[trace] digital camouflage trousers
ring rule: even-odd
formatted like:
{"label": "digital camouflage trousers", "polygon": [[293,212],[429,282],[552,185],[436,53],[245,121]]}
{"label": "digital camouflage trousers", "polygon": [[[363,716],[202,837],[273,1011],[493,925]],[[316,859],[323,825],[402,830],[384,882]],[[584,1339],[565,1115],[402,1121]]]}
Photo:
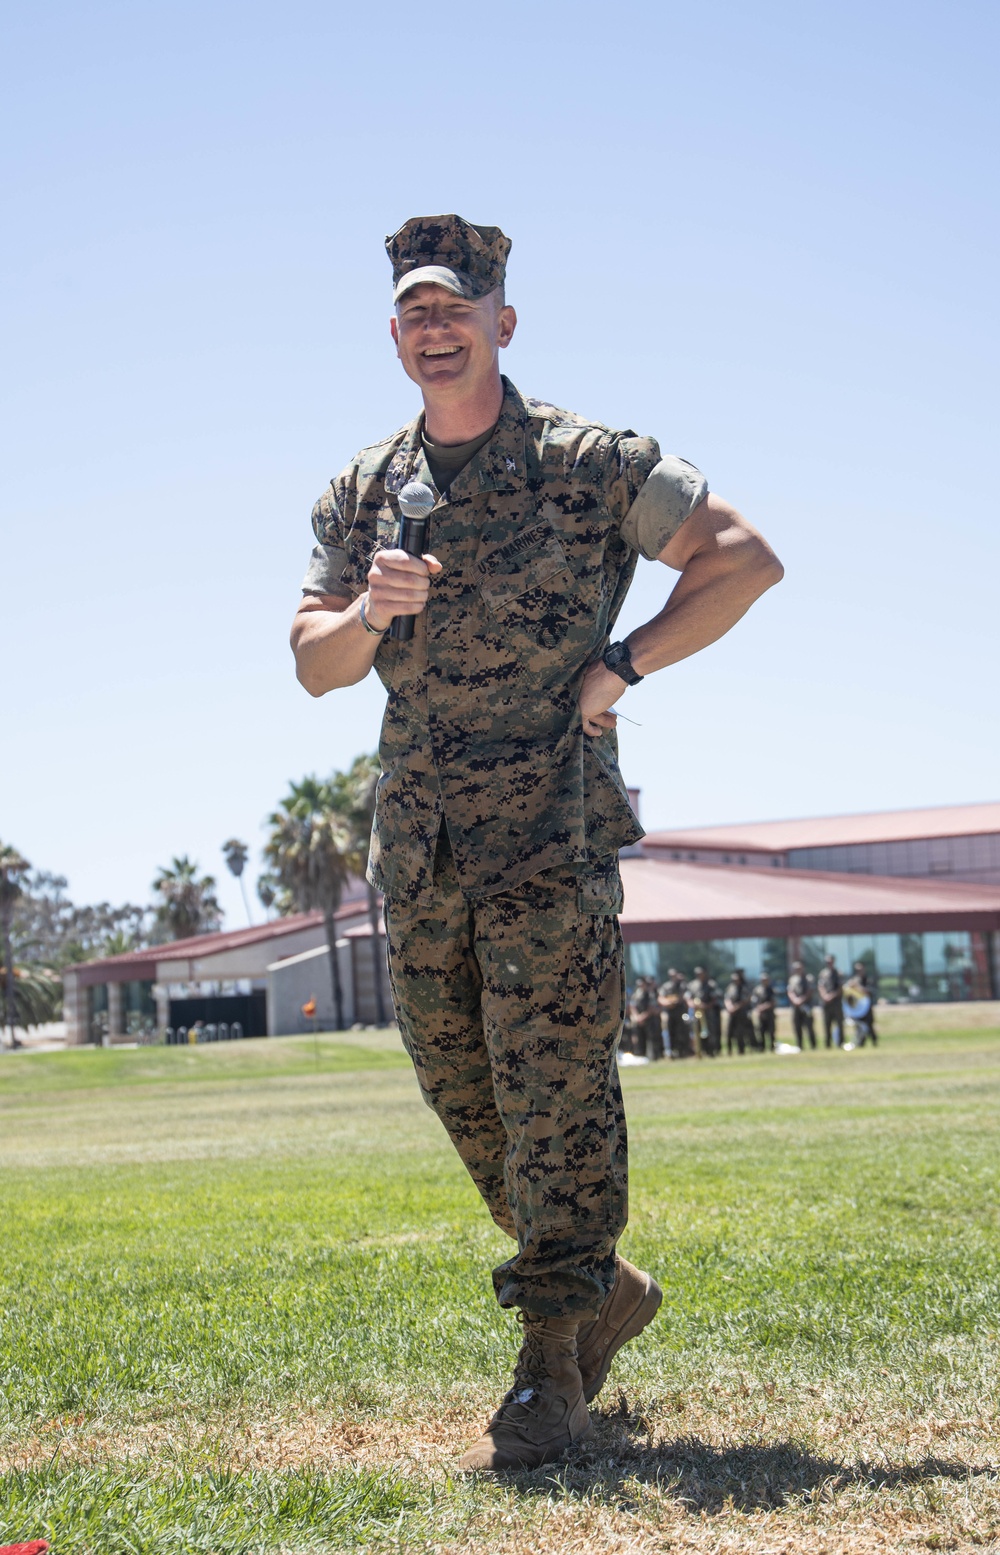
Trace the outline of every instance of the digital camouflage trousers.
{"label": "digital camouflage trousers", "polygon": [[627,1138],[616,1058],[624,1011],[623,951],[617,916],[622,898],[616,857],[582,875],[548,870],[504,893],[471,902],[462,894],[444,831],[435,862],[433,906],[386,901],[389,964],[396,1016],[424,1098],[440,1119],[499,1227],[517,1240],[518,1252],[493,1272],[499,1304],[550,1316],[595,1317],[614,1282],[614,1248],[627,1220]]}

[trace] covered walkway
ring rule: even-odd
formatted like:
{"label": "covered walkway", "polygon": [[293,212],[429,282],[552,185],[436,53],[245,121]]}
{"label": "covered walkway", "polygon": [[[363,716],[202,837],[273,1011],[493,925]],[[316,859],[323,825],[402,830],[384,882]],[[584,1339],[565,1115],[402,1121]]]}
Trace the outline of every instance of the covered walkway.
{"label": "covered walkway", "polygon": [[837,955],[842,969],[859,954],[873,958],[874,969],[901,998],[997,998],[1000,994],[1000,885],[977,885],[932,879],[724,865],[666,861],[659,857],[640,856],[621,859],[626,898],[621,920],[625,943],[633,947],[632,970],[660,974],[659,959],[669,959],[672,947],[694,944],[720,946],[720,956],[754,971],[766,967],[778,981],[794,959],[819,964],[828,949]]}

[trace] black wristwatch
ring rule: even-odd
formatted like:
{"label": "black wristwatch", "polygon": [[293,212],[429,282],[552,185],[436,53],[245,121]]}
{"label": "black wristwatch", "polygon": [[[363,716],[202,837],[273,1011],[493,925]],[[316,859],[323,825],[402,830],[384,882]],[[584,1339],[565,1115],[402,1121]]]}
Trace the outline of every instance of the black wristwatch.
{"label": "black wristwatch", "polygon": [[645,678],[636,672],[632,664],[630,649],[627,643],[619,642],[610,645],[603,656],[603,662],[606,667],[621,678],[629,686],[633,686],[641,682]]}

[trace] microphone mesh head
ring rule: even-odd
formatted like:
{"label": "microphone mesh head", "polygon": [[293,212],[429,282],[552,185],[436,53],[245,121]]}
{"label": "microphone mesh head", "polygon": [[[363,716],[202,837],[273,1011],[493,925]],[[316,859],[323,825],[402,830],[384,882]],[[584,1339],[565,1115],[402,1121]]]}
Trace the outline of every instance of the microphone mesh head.
{"label": "microphone mesh head", "polygon": [[425,483],[414,481],[404,486],[400,492],[398,498],[401,511],[405,517],[417,519],[426,517],[434,507],[436,499],[433,491]]}

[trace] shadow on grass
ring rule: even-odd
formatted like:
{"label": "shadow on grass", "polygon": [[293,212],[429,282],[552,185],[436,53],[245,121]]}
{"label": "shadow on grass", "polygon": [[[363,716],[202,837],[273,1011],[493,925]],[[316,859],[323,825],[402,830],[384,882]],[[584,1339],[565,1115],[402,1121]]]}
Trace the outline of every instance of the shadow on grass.
{"label": "shadow on grass", "polygon": [[628,1510],[638,1509],[634,1486],[656,1486],[694,1513],[752,1512],[772,1510],[836,1493],[850,1485],[865,1485],[876,1491],[937,1479],[965,1480],[971,1475],[1000,1473],[996,1465],[973,1465],[929,1456],[915,1464],[846,1463],[830,1457],[821,1457],[790,1441],[718,1447],[689,1436],[668,1442],[654,1442],[651,1427],[641,1416],[631,1413],[622,1398],[618,1409],[595,1415],[595,1433],[559,1463],[540,1470],[503,1475],[507,1482],[527,1496],[548,1495],[555,1488],[572,1497],[583,1496]]}

